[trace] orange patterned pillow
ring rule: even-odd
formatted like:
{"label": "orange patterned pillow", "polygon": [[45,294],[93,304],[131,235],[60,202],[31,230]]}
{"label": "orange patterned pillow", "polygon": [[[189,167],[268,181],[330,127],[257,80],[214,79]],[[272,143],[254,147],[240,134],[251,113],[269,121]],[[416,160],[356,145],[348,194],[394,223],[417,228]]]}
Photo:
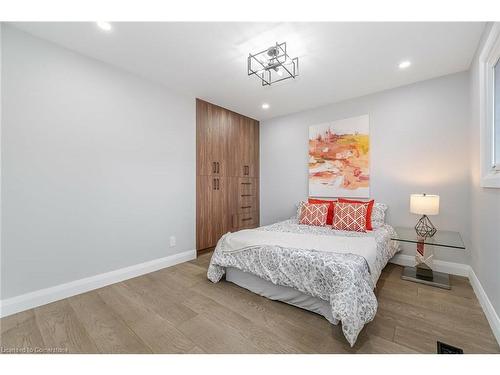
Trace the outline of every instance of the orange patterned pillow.
{"label": "orange patterned pillow", "polygon": [[340,202],[335,204],[334,217],[332,228],[338,230],[351,231],[362,232],[366,232],[366,226],[367,222],[366,219],[368,208],[369,203],[342,203]]}
{"label": "orange patterned pillow", "polygon": [[309,198],[307,203],[316,204],[324,204],[328,203],[329,204],[329,208],[327,216],[326,224],[328,225],[332,225],[333,223],[334,209],[335,203],[338,201],[334,200],[325,200],[321,199]]}
{"label": "orange patterned pillow", "polygon": [[299,224],[311,225],[318,226],[325,226],[328,212],[329,204],[312,204],[304,202],[302,206],[299,220]]}

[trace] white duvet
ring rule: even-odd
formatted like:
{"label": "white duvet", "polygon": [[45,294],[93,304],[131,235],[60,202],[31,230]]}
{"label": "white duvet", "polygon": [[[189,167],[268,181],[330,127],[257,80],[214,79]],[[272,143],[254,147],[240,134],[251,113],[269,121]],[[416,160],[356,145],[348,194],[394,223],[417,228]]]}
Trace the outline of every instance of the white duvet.
{"label": "white duvet", "polygon": [[230,252],[244,250],[253,247],[266,245],[279,246],[285,248],[299,248],[305,250],[334,253],[348,253],[362,256],[366,261],[372,274],[375,269],[375,265],[377,253],[377,243],[373,236],[368,237],[336,236],[307,233],[276,232],[256,229],[248,229],[233,233],[229,233],[226,237],[226,246],[224,252]]}

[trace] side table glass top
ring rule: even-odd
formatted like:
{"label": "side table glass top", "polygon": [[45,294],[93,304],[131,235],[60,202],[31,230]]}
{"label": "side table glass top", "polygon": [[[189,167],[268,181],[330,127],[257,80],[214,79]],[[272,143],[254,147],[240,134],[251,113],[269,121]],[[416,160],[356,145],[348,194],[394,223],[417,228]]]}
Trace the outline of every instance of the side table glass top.
{"label": "side table glass top", "polygon": [[416,243],[423,243],[427,245],[431,245],[452,248],[461,249],[465,249],[465,246],[459,232],[450,231],[438,230],[434,236],[427,238],[423,239],[418,236],[414,228],[404,227],[394,227],[397,234],[397,238],[392,238],[390,239],[403,242]]}

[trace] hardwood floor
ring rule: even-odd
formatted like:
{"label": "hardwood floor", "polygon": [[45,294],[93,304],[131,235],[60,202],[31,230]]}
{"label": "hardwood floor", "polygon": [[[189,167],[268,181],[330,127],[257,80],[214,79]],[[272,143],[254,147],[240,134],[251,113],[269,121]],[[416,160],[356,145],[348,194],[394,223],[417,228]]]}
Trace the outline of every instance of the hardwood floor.
{"label": "hardwood floor", "polygon": [[1,331],[0,344],[4,352],[13,348],[29,348],[36,351],[80,353],[436,353],[436,340],[463,348],[465,353],[499,353],[500,349],[469,283],[466,278],[451,276],[452,290],[448,291],[400,280],[401,267],[389,264],[383,272],[376,289],[379,305],[376,318],[363,329],[354,348],[350,348],[343,335],[340,326],[332,326],[321,316],[286,304],[269,300],[225,281],[214,284],[207,280],[205,273],[212,253],[203,253],[195,260],[0,319]]}

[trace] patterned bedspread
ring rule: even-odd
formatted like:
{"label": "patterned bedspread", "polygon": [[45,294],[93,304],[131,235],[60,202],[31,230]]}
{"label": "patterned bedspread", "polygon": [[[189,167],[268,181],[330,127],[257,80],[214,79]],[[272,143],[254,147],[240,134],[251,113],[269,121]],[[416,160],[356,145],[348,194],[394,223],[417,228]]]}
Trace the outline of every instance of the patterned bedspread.
{"label": "patterned bedspread", "polygon": [[226,267],[232,267],[251,273],[276,285],[291,287],[311,296],[320,298],[330,303],[334,320],[342,322],[342,330],[348,342],[353,346],[362,327],[374,318],[377,308],[377,301],[373,290],[382,270],[390,259],[399,249],[397,242],[391,240],[395,230],[387,224],[368,233],[335,231],[327,227],[317,227],[298,224],[297,219],[291,219],[260,228],[256,230],[287,232],[339,236],[374,236],[377,244],[375,269],[369,270],[366,260],[358,255],[347,253],[330,253],[294,248],[287,248],[271,245],[250,247],[237,251],[226,252],[225,243],[226,234],[219,241],[212,257],[207,275],[212,282],[218,282],[224,274]]}

